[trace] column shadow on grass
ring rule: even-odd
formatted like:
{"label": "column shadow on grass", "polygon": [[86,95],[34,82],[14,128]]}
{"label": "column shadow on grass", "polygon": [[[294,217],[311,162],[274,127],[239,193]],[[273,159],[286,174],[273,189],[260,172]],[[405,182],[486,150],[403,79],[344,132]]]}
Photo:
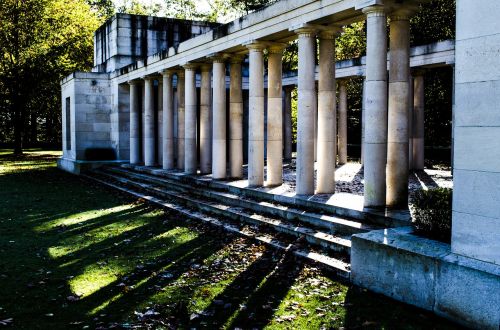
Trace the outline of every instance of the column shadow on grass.
{"label": "column shadow on grass", "polygon": [[279,251],[268,249],[246,269],[235,277],[228,286],[218,295],[213,299],[210,305],[187,325],[190,329],[203,327],[214,328],[226,327],[230,329],[239,328],[245,328],[250,325],[257,328],[262,328],[272,320],[276,309],[284,299],[303,267],[303,263],[297,263],[296,258],[291,251]]}

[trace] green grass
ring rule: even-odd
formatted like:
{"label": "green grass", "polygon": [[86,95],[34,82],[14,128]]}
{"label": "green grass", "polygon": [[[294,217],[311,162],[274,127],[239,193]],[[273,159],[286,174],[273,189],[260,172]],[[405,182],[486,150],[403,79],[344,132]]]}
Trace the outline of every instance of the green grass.
{"label": "green grass", "polygon": [[181,328],[267,328],[271,329],[378,328],[439,329],[454,328],[451,324],[428,313],[343,283],[328,273],[285,252],[278,252],[243,238],[195,223],[191,223],[177,215],[153,208],[143,203],[55,169],[55,159],[61,153],[33,150],[20,157],[13,157],[8,150],[0,150],[0,327],[22,329],[143,328],[158,329]]}

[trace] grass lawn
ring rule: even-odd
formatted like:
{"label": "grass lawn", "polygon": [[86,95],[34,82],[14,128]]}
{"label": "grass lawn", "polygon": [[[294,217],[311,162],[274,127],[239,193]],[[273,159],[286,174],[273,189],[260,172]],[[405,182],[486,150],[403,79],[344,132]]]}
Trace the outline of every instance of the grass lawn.
{"label": "grass lawn", "polygon": [[329,273],[284,252],[278,252],[249,240],[186,220],[173,213],[166,212],[56,169],[55,161],[60,152],[31,151],[20,157],[13,157],[8,150],[0,150],[0,328],[31,329],[83,329],[134,328],[155,329],[188,328],[259,328],[282,329],[367,328],[450,329],[455,326],[422,310],[407,306],[339,281]]}

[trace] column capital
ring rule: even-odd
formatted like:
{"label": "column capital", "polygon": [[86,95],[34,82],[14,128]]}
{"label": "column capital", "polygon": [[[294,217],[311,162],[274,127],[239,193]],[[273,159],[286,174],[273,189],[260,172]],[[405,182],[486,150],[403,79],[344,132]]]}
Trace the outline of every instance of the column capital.
{"label": "column capital", "polygon": [[340,87],[341,86],[346,86],[348,81],[348,79],[337,79],[337,81]]}
{"label": "column capital", "polygon": [[247,47],[247,49],[251,52],[261,52],[266,48],[266,44],[264,42],[256,40],[252,40],[243,44],[243,46]]}
{"label": "column capital", "polygon": [[163,69],[165,70],[160,70],[158,73],[162,75],[167,77],[171,77],[176,71],[172,69]]}
{"label": "column capital", "polygon": [[148,76],[144,76],[139,79],[141,79],[145,81],[153,80],[157,78],[156,77],[151,75],[146,75]]}
{"label": "column capital", "polygon": [[411,75],[415,77],[418,76],[423,76],[425,74],[426,70],[422,68],[418,68],[416,69],[411,69]]}
{"label": "column capital", "polygon": [[362,12],[367,16],[373,17],[377,17],[386,16],[386,8],[382,5],[375,5],[367,7],[366,7],[362,9]]}
{"label": "column capital", "polygon": [[142,81],[139,79],[134,79],[136,80],[131,80],[127,82],[130,85],[137,85],[142,84]]}
{"label": "column capital", "polygon": [[225,63],[226,60],[228,56],[226,55],[228,54],[220,53],[214,53],[209,55],[206,57],[214,63]]}
{"label": "column capital", "polygon": [[390,13],[389,17],[391,21],[406,21],[410,19],[416,12],[416,10],[414,7],[406,6],[407,7],[402,7],[394,10],[394,11]]}
{"label": "column capital", "polygon": [[197,63],[187,62],[189,63],[184,64],[182,67],[187,71],[195,71],[199,66],[199,64]]}
{"label": "column capital", "polygon": [[245,55],[243,54],[231,54],[231,57],[230,55],[229,60],[230,64],[241,64],[243,61],[245,57]]}
{"label": "column capital", "polygon": [[203,63],[201,64],[200,65],[200,70],[203,72],[209,72],[211,70],[212,66],[212,64],[210,63]]}
{"label": "column capital", "polygon": [[343,31],[342,27],[333,25],[331,26],[322,26],[319,30],[318,37],[321,39],[328,39],[333,40]]}
{"label": "column capital", "polygon": [[315,37],[317,32],[318,32],[316,28],[312,27],[311,25],[305,24],[300,24],[289,29],[289,31],[293,31],[294,32],[300,37]]}
{"label": "column capital", "polygon": [[267,48],[269,53],[272,54],[282,53],[283,51],[287,46],[287,44],[285,43],[269,43]]}
{"label": "column capital", "polygon": [[184,78],[185,76],[185,70],[179,69],[180,70],[176,70],[176,75],[177,73],[178,78]]}

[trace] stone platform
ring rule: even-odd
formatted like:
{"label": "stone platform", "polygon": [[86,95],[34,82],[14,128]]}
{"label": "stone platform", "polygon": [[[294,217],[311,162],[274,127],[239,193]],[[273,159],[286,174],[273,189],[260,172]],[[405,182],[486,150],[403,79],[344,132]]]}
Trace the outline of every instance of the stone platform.
{"label": "stone platform", "polygon": [[[167,171],[153,167],[139,167],[143,169],[147,169],[153,173],[192,180],[251,196],[258,195],[266,200],[283,202],[304,207],[313,207],[327,212],[362,220],[369,219],[377,224],[391,227],[408,225],[411,217],[409,210],[390,210],[369,209],[363,207],[363,176],[362,165],[358,163],[350,163],[340,166],[336,170],[336,194],[297,195],[295,191],[295,163],[284,163],[283,173],[284,183],[279,186],[249,187],[246,179],[213,180],[211,175],[187,175],[179,170]],[[433,187],[453,187],[451,172],[446,170],[437,170],[425,169],[411,174],[409,181],[410,201],[416,191],[420,189],[427,189]],[[243,172],[245,177],[247,174],[246,165]]]}

